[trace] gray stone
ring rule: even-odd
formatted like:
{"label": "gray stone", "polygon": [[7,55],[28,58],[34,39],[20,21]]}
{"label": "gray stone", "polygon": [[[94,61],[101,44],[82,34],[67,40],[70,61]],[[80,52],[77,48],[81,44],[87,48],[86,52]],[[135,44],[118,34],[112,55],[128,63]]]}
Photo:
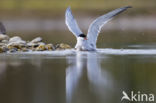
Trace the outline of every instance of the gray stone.
{"label": "gray stone", "polygon": [[9,52],[13,53],[11,52],[17,52],[19,50],[16,48],[11,48],[13,49],[9,49],[8,53]]}
{"label": "gray stone", "polygon": [[50,51],[55,50],[55,48],[53,44],[46,44],[45,46],[46,50]]}
{"label": "gray stone", "polygon": [[61,50],[64,49],[62,50],[67,49],[71,49],[71,46],[67,44],[61,43],[62,44],[58,44],[55,46],[56,50]]}
{"label": "gray stone", "polygon": [[2,40],[1,42],[6,44],[10,41],[7,40]]}
{"label": "gray stone", "polygon": [[40,42],[36,44],[42,45],[46,45],[45,44],[44,42]]}
{"label": "gray stone", "polygon": [[30,42],[33,43],[37,43],[42,41],[42,38],[40,37],[38,37],[34,39]]}
{"label": "gray stone", "polygon": [[26,44],[28,45],[26,46],[32,47],[36,47],[40,45],[38,43],[34,43],[30,42]]}
{"label": "gray stone", "polygon": [[7,52],[9,49],[5,46],[0,47],[3,49],[3,52]]}
{"label": "gray stone", "polygon": [[45,51],[46,49],[45,45],[41,45],[43,44],[39,45],[35,50],[36,51]]}
{"label": "gray stone", "polygon": [[0,35],[0,41],[5,40],[9,40],[9,36],[1,34]]}
{"label": "gray stone", "polygon": [[9,44],[13,44],[11,43],[15,44],[13,43],[18,44],[26,44],[26,41],[22,40],[20,37],[16,36],[15,36],[11,38],[10,37]]}
{"label": "gray stone", "polygon": [[23,40],[18,36],[15,36],[11,38],[10,38],[9,42],[15,42]]}

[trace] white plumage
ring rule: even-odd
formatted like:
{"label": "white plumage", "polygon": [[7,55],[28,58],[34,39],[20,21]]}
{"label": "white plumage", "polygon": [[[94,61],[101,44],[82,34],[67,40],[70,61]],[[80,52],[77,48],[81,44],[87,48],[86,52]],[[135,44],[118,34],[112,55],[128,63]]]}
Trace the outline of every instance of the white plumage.
{"label": "white plumage", "polygon": [[82,32],[79,27],[75,19],[72,14],[70,7],[68,7],[66,11],[65,17],[66,21],[65,19],[66,24],[71,32],[77,37],[79,34],[82,34]]}
{"label": "white plumage", "polygon": [[96,43],[98,35],[100,32],[102,27],[115,16],[120,13],[128,9],[128,8],[132,8],[130,6],[126,6],[126,7],[119,8],[112,11],[106,14],[99,17],[95,20],[93,21],[89,27],[87,35],[87,37],[81,37],[81,34],[83,34],[78,25],[72,14],[70,7],[67,8],[65,16],[65,21],[68,28],[76,37],[77,39],[77,43],[75,47],[78,50],[82,50],[91,51],[96,50]]}

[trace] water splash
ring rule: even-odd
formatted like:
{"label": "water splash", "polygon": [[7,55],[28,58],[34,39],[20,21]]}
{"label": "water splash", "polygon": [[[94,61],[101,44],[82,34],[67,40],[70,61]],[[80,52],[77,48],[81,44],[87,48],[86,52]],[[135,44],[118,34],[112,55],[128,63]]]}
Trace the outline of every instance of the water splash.
{"label": "water splash", "polygon": [[13,53],[1,54],[0,56],[29,56],[27,57],[32,56],[36,56],[41,55],[41,56],[43,55],[45,57],[50,57],[61,56],[76,55],[78,53],[86,54],[91,53],[103,54],[108,55],[156,55],[156,49],[118,49],[107,48],[103,49],[96,49],[98,50],[93,52],[87,51],[77,51],[73,49],[66,50],[56,51],[39,51],[23,52],[19,52]]}
{"label": "water splash", "polygon": [[156,49],[98,49],[97,52],[103,54],[119,55],[156,55]]}

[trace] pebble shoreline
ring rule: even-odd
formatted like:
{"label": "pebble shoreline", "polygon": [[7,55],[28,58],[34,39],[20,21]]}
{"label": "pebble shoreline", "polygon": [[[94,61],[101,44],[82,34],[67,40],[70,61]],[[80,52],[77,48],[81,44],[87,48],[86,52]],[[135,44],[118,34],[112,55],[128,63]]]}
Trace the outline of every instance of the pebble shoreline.
{"label": "pebble shoreline", "polygon": [[62,43],[54,45],[50,43],[48,44],[44,43],[42,38],[41,37],[37,37],[30,41],[26,41],[22,39],[22,38],[18,36],[10,37],[8,35],[0,34],[0,53],[6,53],[21,52],[37,51],[53,51],[60,50],[71,49],[71,46],[67,44]]}

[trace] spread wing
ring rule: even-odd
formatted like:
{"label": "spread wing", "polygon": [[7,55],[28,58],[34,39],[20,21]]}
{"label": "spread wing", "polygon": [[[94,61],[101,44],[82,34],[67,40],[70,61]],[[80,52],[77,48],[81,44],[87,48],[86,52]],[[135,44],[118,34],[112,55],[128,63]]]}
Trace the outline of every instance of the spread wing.
{"label": "spread wing", "polygon": [[126,6],[126,7],[119,8],[112,11],[104,15],[99,17],[94,21],[93,21],[88,30],[87,38],[88,38],[90,44],[94,46],[95,47],[96,47],[96,43],[98,35],[101,30],[102,26],[104,26],[104,24],[105,24],[115,16],[120,13],[128,9],[128,8],[132,8],[130,6]]}
{"label": "spread wing", "polygon": [[2,22],[0,22],[0,34],[6,34],[6,30]]}
{"label": "spread wing", "polygon": [[65,18],[65,22],[69,30],[77,37],[78,37],[78,35],[82,34],[82,32],[79,27],[75,19],[72,14],[72,12],[69,6],[66,11]]}

